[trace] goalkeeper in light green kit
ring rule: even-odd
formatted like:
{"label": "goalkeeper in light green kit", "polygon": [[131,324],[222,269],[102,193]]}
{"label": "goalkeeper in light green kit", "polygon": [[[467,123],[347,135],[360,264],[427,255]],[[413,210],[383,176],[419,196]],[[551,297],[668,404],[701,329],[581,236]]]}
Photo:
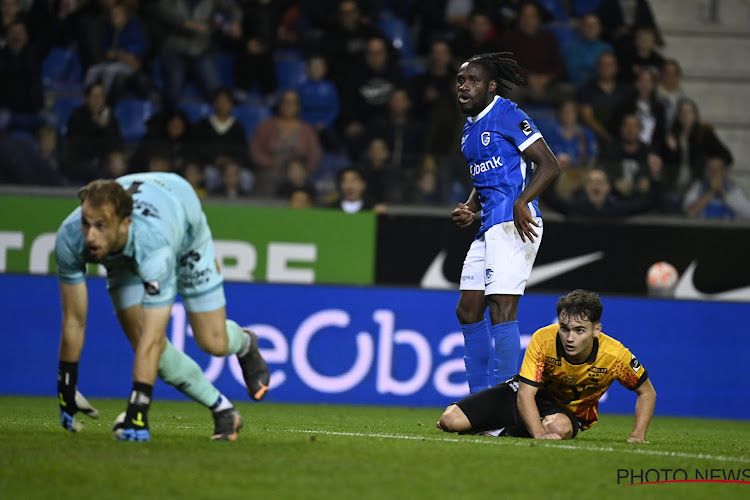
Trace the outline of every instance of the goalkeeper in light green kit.
{"label": "goalkeeper in light green kit", "polygon": [[117,317],[135,352],[132,389],[124,421],[116,425],[115,436],[122,440],[150,441],[147,415],[157,374],[166,382],[213,411],[215,423],[213,440],[236,440],[243,421],[231,403],[206,379],[197,363],[167,342],[166,331],[176,293],[181,294],[196,341],[203,351],[215,356],[237,355],[248,392],[254,400],[261,400],[268,391],[269,370],[259,351],[255,334],[226,319],[223,280],[215,260],[211,232],[197,196],[190,184],[175,173],[145,173],[129,175],[113,180],[95,180],[79,190],[81,205],[66,218],[58,231],[55,248],[63,316],[59,358],[58,391],[61,425],[74,432],[82,427],[74,418],[78,410],[95,417],[97,413],[76,389],[77,367],[84,341],[88,299],[85,281],[86,262],[102,263],[107,270],[107,286]]}

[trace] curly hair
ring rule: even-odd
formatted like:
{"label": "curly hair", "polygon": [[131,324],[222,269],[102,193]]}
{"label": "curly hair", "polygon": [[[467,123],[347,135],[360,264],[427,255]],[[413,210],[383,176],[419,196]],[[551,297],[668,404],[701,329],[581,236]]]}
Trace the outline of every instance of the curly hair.
{"label": "curly hair", "polygon": [[593,323],[598,323],[601,318],[603,310],[603,305],[600,300],[598,294],[581,289],[577,289],[559,298],[556,307],[556,311],[559,318],[562,313],[571,318],[585,318]]}

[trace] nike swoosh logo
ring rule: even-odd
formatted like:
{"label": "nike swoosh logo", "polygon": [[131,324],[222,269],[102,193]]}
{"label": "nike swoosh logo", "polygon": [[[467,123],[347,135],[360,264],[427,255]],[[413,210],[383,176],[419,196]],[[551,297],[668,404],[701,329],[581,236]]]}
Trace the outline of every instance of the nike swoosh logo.
{"label": "nike swoosh logo", "polygon": [[[527,287],[533,286],[594,262],[601,259],[605,256],[603,251],[599,251],[575,257],[533,267],[529,279],[527,283]],[[448,251],[442,250],[435,258],[430,265],[424,275],[420,283],[421,288],[438,289],[458,289],[458,284],[445,278],[443,271],[443,267]]]}
{"label": "nike swoosh logo", "polygon": [[605,256],[603,251],[599,251],[584,255],[558,261],[533,267],[526,285],[528,287],[538,284],[594,262],[601,259]]}
{"label": "nike swoosh logo", "polygon": [[674,291],[674,298],[694,300],[727,301],[750,302],[750,286],[735,289],[722,292],[710,293],[704,293],[699,291],[694,284],[694,272],[697,265],[697,261],[692,261],[686,270],[684,271],[677,284]]}

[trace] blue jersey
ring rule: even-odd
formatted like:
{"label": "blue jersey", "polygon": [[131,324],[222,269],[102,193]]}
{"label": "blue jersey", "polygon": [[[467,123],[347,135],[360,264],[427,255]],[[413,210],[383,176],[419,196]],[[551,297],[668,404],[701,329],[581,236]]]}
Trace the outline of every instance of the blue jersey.
{"label": "blue jersey", "polygon": [[[147,292],[142,305],[157,306],[172,303],[177,292],[177,270],[179,259],[188,253],[196,238],[208,227],[198,198],[190,184],[177,174],[169,173],[141,173],[121,177],[115,180],[133,195],[133,207],[126,245],[120,253],[103,258],[102,264],[107,268],[108,276],[116,275],[120,270],[135,273],[143,283]],[[63,222],[57,233],[55,251],[59,280],[64,283],[74,284],[84,281],[86,268],[85,242],[81,228],[81,208],[77,207]]]}
{"label": "blue jersey", "polygon": [[[513,220],[513,204],[529,182],[531,173],[522,155],[523,151],[542,136],[533,121],[510,100],[497,96],[478,116],[467,118],[461,138],[461,149],[469,167],[470,174],[482,208],[481,226],[477,234],[477,238],[494,225]],[[533,217],[541,217],[538,205],[538,199],[534,199],[528,206]]]}

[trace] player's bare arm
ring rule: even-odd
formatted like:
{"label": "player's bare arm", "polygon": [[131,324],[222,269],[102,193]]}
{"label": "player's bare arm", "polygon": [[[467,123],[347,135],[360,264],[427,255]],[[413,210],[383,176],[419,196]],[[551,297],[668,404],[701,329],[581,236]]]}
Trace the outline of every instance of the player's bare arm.
{"label": "player's bare arm", "polygon": [[516,200],[513,207],[514,224],[523,242],[528,238],[532,243],[538,235],[533,228],[539,226],[533,219],[527,205],[533,200],[538,197],[555,178],[559,171],[559,163],[544,139],[540,138],[527,148],[524,152],[525,156],[537,165],[529,183]]}
{"label": "player's bare arm", "polygon": [[650,443],[646,439],[646,433],[652,417],[654,410],[656,398],[656,392],[649,378],[635,390],[637,397],[635,409],[635,419],[633,431],[627,441],[633,443]]}
{"label": "player's bare arm", "polygon": [[459,227],[463,228],[471,226],[474,221],[475,215],[481,208],[476,189],[473,189],[468,198],[466,203],[458,203],[456,207],[451,214],[454,221]]}
{"label": "player's bare arm", "polygon": [[523,421],[532,437],[536,439],[560,440],[561,436],[555,433],[548,433],[543,425],[541,421],[540,414],[535,399],[538,388],[521,381],[519,383],[517,401],[518,409]]}
{"label": "player's bare arm", "polygon": [[72,362],[78,362],[84,342],[85,336],[86,323],[88,300],[86,282],[74,284],[61,283],[59,284],[62,310],[62,328],[59,353],[59,361]]}
{"label": "player's bare arm", "polygon": [[143,307],[141,336],[136,350],[133,381],[153,385],[157,375],[159,359],[166,346],[166,330],[171,314],[171,306],[163,306],[159,307]]}

